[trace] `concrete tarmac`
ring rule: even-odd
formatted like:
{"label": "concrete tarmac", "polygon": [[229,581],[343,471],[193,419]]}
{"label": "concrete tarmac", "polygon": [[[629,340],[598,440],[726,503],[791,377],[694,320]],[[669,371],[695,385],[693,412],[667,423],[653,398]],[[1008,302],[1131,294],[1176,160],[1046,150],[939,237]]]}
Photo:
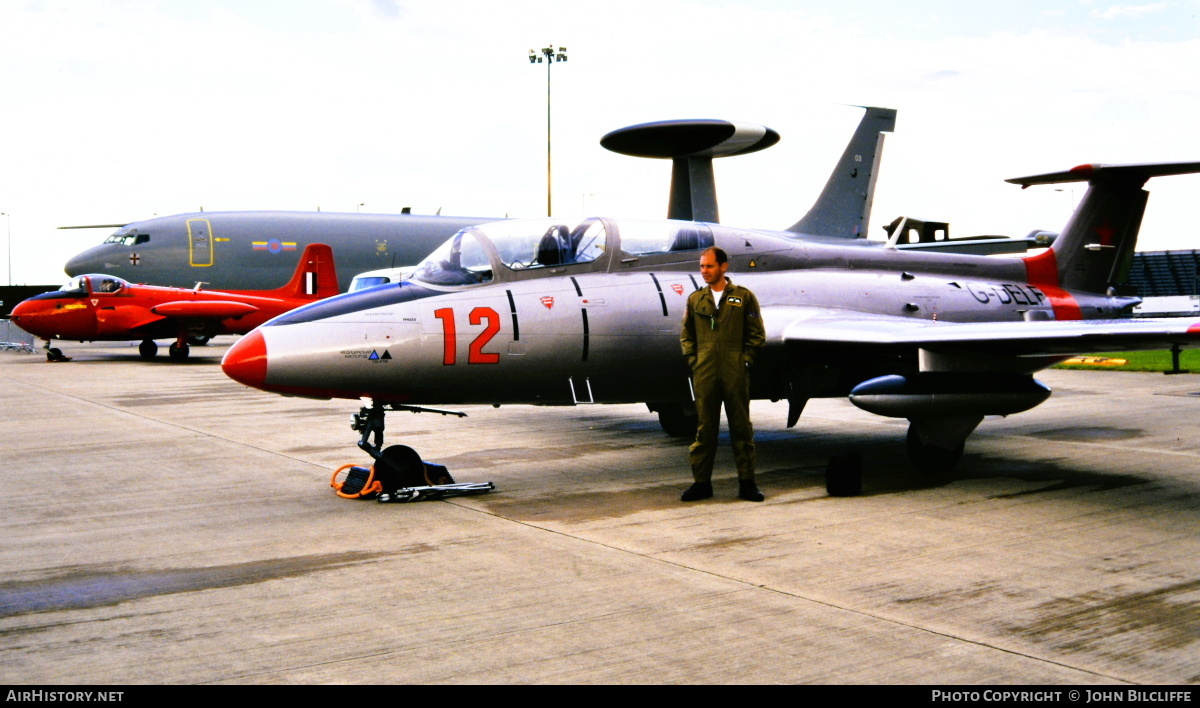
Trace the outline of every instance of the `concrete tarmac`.
{"label": "concrete tarmac", "polygon": [[[72,362],[49,364],[39,355],[0,352],[0,466],[6,487],[0,505],[0,682],[10,684],[571,683],[1184,684],[1200,679],[1200,376],[1050,370],[1039,375],[1056,393],[1030,413],[984,421],[953,476],[929,477],[910,470],[903,451],[906,422],[872,416],[841,400],[811,401],[796,429],[785,429],[785,404],[754,403],[763,504],[737,501],[732,455],[723,436],[715,499],[683,505],[678,495],[689,484],[685,442],[666,437],[643,406],[466,407],[467,419],[392,412],[386,442],[408,444],[464,482],[493,481],[497,492],[411,505],[342,500],[327,485],[334,467],[368,462],[348,424],[358,402],[290,399],[248,389],[224,377],[218,365],[226,346],[195,347],[190,362],[141,361],[131,345],[67,343]],[[863,496],[833,499],[824,492],[824,468],[831,454],[858,448],[867,460]]]}

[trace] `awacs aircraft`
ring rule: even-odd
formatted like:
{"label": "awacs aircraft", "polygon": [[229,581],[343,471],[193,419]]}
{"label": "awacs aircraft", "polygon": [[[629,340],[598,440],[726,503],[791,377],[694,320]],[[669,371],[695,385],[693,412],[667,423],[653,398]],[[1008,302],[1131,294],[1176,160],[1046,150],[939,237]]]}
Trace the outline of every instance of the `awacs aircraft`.
{"label": "awacs aircraft", "polygon": [[[778,133],[763,126],[718,120],[675,120],[636,125],[610,132],[601,139],[601,145],[612,151],[632,156],[672,160],[672,176],[667,219],[719,223],[712,159],[747,154],[771,147],[781,139]],[[866,106],[864,115],[811,210],[785,231],[799,239],[866,239],[885,134],[894,130],[896,110]],[[1050,245],[1056,234],[1036,229],[1023,238],[989,235],[951,238],[949,223],[899,217],[886,227],[888,248],[979,254],[1021,253]]]}
{"label": "awacs aircraft", "polygon": [[62,352],[50,346],[52,339],[87,341],[142,340],[138,350],[143,358],[153,358],[157,352],[156,338],[175,338],[169,349],[170,359],[181,360],[189,356],[189,338],[207,338],[220,334],[243,334],[270,319],[299,306],[338,294],[338,281],[331,249],[326,244],[311,244],[303,252],[291,281],[279,289],[262,291],[221,291],[171,288],[133,284],[111,275],[93,274],[77,276],[59,290],[41,294],[20,303],[12,310],[11,319],[23,329],[46,340],[47,356],[50,360],[63,360]]}
{"label": "awacs aircraft", "polygon": [[[752,378],[752,396],[789,402],[788,427],[795,425],[809,398],[844,396],[867,412],[909,419],[909,458],[922,469],[950,469],[963,453],[965,441],[986,416],[1015,414],[1041,404],[1052,392],[1031,374],[1077,353],[1200,346],[1200,319],[1129,319],[1138,298],[1121,295],[1118,288],[1133,252],[1148,194],[1141,186],[1151,177],[1200,172],[1200,162],[1171,164],[1085,165],[1067,171],[1009,180],[1024,186],[1086,180],[1088,191],[1052,248],[1020,260],[868,247],[854,242],[816,242],[698,222],[589,219],[575,226],[544,221],[508,221],[464,229],[424,261],[410,279],[311,304],[273,320],[235,343],[222,360],[225,373],[246,385],[286,395],[320,398],[371,399],[356,418],[361,447],[379,460],[385,410],[423,410],[426,405],[647,403],[670,432],[685,433],[694,398],[678,341],[687,294],[702,285],[695,273],[700,250],[714,243],[730,253],[732,279],[757,293],[768,337]],[[861,466],[847,463],[844,470],[831,465],[830,490],[853,490],[861,481]]]}
{"label": "awacs aircraft", "polygon": [[336,253],[339,283],[348,284],[356,273],[401,265],[414,265],[460,229],[496,218],[395,214],[368,214],[325,212],[250,211],[244,212],[200,212],[153,218],[122,225],[101,244],[71,258],[64,267],[70,277],[101,271],[131,281],[186,288],[200,281],[214,288],[244,290],[274,288],[286,282],[308,243],[326,243]]}

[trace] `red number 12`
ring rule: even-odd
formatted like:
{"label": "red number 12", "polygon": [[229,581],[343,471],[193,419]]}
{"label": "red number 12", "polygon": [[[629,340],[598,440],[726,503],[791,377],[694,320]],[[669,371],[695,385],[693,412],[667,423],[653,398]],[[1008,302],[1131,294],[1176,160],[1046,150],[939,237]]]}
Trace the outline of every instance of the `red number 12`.
{"label": "red number 12", "polygon": [[[499,362],[500,354],[483,352],[482,348],[500,331],[500,319],[498,313],[490,307],[476,307],[469,313],[469,323],[473,325],[481,325],[485,319],[488,325],[470,345],[468,364],[494,364]],[[456,333],[453,309],[443,308],[434,311],[434,316],[442,321],[444,337],[443,365],[454,365],[456,361]]]}

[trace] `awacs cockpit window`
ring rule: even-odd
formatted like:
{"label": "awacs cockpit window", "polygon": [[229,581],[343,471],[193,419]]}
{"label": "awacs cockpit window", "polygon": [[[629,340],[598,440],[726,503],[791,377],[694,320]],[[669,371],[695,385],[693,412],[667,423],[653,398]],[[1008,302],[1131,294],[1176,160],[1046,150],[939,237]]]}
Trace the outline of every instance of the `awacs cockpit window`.
{"label": "awacs cockpit window", "polygon": [[619,224],[622,251],[632,255],[652,255],[673,252],[697,251],[714,245],[712,232],[706,225],[683,221],[644,221],[622,220]]}
{"label": "awacs cockpit window", "polygon": [[477,228],[493,243],[504,265],[513,270],[561,266],[593,262],[603,254],[606,246],[606,231],[602,221],[592,218],[578,224],[566,223],[555,220],[516,220],[492,223]]}
{"label": "awacs cockpit window", "polygon": [[127,232],[119,230],[108,237],[104,243],[116,243],[124,245],[132,245],[144,243],[150,240],[150,234],[139,233],[135,230]]}
{"label": "awacs cockpit window", "polygon": [[473,285],[492,281],[492,268],[486,251],[479,241],[474,228],[467,228],[457,233],[418,265],[412,276],[416,280],[435,285]]}

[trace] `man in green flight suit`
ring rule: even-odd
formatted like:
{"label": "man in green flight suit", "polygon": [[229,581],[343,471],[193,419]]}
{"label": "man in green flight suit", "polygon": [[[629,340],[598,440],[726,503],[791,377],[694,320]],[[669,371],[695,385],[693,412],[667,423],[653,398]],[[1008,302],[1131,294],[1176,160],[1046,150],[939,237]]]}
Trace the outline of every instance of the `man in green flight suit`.
{"label": "man in green flight suit", "polygon": [[684,502],[710,498],[713,494],[711,480],[719,430],[721,406],[724,402],[739,479],[739,498],[750,501],[762,501],[764,497],[755,484],[755,446],[749,412],[749,372],[758,349],[765,343],[765,332],[757,299],[749,289],[735,284],[725,276],[729,265],[726,251],[711,246],[701,254],[700,272],[707,286],[692,293],[688,299],[681,335],[682,351],[691,369],[698,422],[696,441],[689,447],[689,458],[695,482],[680,497]]}

